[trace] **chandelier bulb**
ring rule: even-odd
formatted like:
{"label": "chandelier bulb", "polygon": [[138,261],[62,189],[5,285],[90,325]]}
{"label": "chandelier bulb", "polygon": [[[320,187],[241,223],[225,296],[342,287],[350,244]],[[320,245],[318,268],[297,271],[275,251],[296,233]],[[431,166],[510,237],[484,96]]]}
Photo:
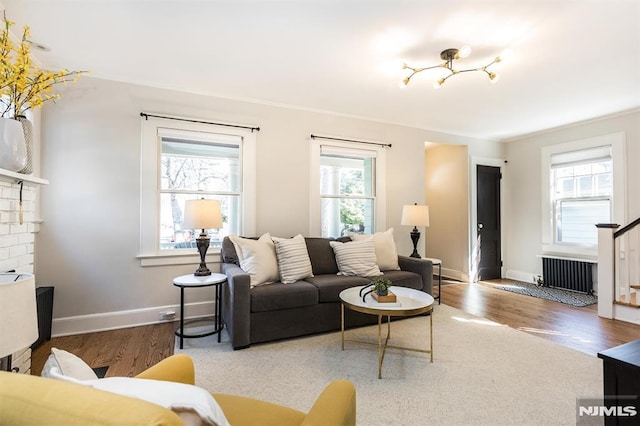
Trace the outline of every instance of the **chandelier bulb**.
{"label": "chandelier bulb", "polygon": [[409,77],[405,77],[407,78],[403,79],[401,83],[402,83],[401,86],[405,86],[409,84],[410,79]]}
{"label": "chandelier bulb", "polygon": [[497,83],[499,80],[499,75],[498,75],[495,73],[491,72],[490,74],[489,72],[489,77],[491,81],[491,83]]}
{"label": "chandelier bulb", "polygon": [[469,56],[471,52],[471,50],[470,46],[466,45],[463,45],[458,51],[456,57],[457,55],[457,59],[465,58]]}
{"label": "chandelier bulb", "polygon": [[438,89],[439,88],[444,84],[445,80],[445,78],[441,78],[441,79],[434,81],[433,85],[434,89]]}

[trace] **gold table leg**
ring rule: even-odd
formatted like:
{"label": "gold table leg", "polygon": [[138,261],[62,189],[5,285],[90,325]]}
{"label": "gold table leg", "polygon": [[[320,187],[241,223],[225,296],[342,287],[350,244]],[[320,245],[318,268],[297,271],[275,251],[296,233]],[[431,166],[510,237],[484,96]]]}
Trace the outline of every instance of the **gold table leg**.
{"label": "gold table leg", "polygon": [[342,347],[342,351],[344,351],[344,341],[345,343],[344,334],[344,322],[345,314],[344,310],[345,310],[344,304],[341,304],[341,335]]}

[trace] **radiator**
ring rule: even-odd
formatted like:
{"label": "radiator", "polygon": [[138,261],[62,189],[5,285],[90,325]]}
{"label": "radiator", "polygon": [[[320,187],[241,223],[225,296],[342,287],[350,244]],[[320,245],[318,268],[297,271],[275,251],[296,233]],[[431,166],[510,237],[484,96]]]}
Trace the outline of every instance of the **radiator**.
{"label": "radiator", "polygon": [[593,293],[593,263],[574,260],[546,257],[543,257],[543,282],[545,286],[561,288],[591,294]]}

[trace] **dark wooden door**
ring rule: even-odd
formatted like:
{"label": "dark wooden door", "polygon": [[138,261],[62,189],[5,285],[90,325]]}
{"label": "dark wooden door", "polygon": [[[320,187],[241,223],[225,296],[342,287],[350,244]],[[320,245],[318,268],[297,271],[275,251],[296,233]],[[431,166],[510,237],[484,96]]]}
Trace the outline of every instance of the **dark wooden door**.
{"label": "dark wooden door", "polygon": [[478,270],[478,280],[498,279],[501,278],[501,269],[502,265],[501,252],[500,211],[500,185],[501,173],[499,167],[477,165],[477,229],[480,245],[480,256]]}

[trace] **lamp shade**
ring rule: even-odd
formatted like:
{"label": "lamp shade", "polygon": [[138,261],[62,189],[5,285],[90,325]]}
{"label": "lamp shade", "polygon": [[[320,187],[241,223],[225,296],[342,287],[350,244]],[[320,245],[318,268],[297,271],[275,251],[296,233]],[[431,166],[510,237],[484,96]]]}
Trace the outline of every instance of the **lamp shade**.
{"label": "lamp shade", "polygon": [[0,276],[0,357],[5,357],[28,347],[39,338],[36,301],[35,280],[33,274],[3,273]]}
{"label": "lamp shade", "polygon": [[429,226],[429,211],[428,206],[424,205],[416,205],[404,205],[403,208],[401,222],[402,225],[417,226]]}
{"label": "lamp shade", "polygon": [[188,200],[185,202],[184,223],[184,229],[217,229],[222,228],[222,218],[220,200],[197,199],[195,200]]}

